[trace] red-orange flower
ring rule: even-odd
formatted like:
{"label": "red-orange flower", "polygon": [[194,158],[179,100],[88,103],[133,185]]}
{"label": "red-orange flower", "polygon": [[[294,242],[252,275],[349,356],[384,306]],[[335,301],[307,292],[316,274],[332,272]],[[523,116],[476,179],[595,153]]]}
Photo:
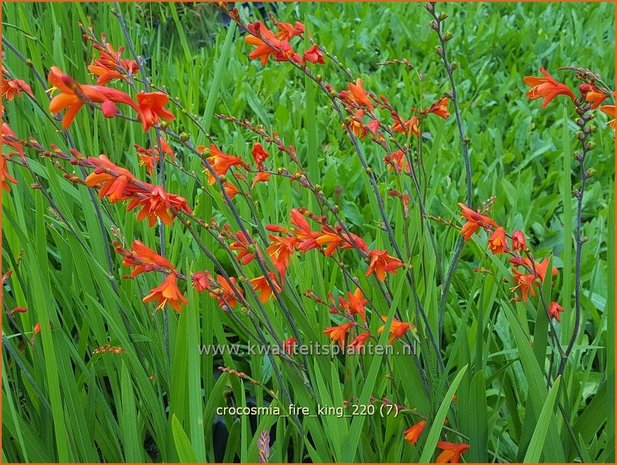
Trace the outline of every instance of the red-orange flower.
{"label": "red-orange flower", "polygon": [[526,84],[532,88],[526,93],[527,97],[533,100],[534,99],[544,98],[542,105],[542,108],[546,107],[550,101],[559,95],[565,95],[569,97],[574,101],[576,97],[572,91],[564,84],[557,81],[541,66],[540,71],[544,77],[538,77],[528,76],[523,79]]}
{"label": "red-orange flower", "polygon": [[279,31],[276,35],[276,39],[288,41],[295,36],[303,35],[305,29],[304,24],[296,20],[295,26],[289,23],[276,22],[276,26],[278,27]]}
{"label": "red-orange flower", "polygon": [[134,240],[131,246],[132,250],[130,251],[121,247],[116,243],[116,252],[124,256],[123,266],[134,267],[130,276],[134,278],[142,273],[152,271],[162,271],[175,272],[175,268],[171,262],[154,251],[140,241]]}
{"label": "red-orange flower", "polygon": [[[252,279],[249,281],[254,290],[259,293],[259,298],[260,302],[265,303],[271,298],[273,293],[273,289],[265,276],[265,275]],[[274,290],[278,293],[282,292],[281,291],[281,287],[276,281],[274,273],[270,272],[268,273],[270,280],[274,286]]]}
{"label": "red-orange flower", "polygon": [[2,189],[8,192],[10,191],[10,186],[7,181],[17,185],[17,181],[18,182],[15,178],[11,176],[8,170],[7,162],[7,158],[2,154],[0,157],[0,185]]}
{"label": "red-orange flower", "polygon": [[436,459],[436,463],[459,463],[462,454],[464,454],[469,448],[469,444],[457,443],[453,443],[442,441],[437,443],[437,447],[443,450]]}
{"label": "red-orange flower", "polygon": [[48,80],[54,87],[60,90],[60,94],[55,96],[51,101],[49,107],[50,112],[57,113],[67,109],[62,121],[62,126],[67,129],[74,119],[77,113],[86,102],[97,103],[101,103],[101,110],[106,117],[113,117],[116,113],[116,103],[122,103],[130,106],[139,112],[139,108],[127,94],[118,90],[101,86],[81,85],[71,77],[65,74],[58,68],[54,66],[49,73]]}
{"label": "red-orange flower", "polygon": [[226,194],[227,196],[230,200],[232,199],[240,192],[237,187],[233,184],[229,182],[225,182],[223,186]]}
{"label": "red-orange flower", "polygon": [[268,182],[271,175],[270,173],[264,172],[258,172],[254,177],[252,182],[252,186],[250,187],[255,187],[255,185],[261,182]]}
{"label": "red-orange flower", "polygon": [[422,420],[415,424],[410,427],[403,432],[405,439],[411,444],[416,444],[418,440],[426,425],[426,421]]}
{"label": "red-orange flower", "polygon": [[432,105],[426,112],[428,113],[432,113],[444,119],[448,118],[450,114],[448,109],[449,101],[448,97],[443,97]]}
{"label": "red-orange flower", "polygon": [[457,203],[462,210],[462,216],[469,221],[462,227],[461,232],[465,240],[469,240],[474,233],[481,228],[487,229],[491,227],[497,227],[497,224],[490,218],[472,210],[463,204],[461,203]]}
{"label": "red-orange flower", "polygon": [[318,45],[314,45],[306,50],[303,54],[303,62],[309,62],[317,64],[325,64],[324,57]]}
{"label": "red-orange flower", "polygon": [[198,292],[203,292],[211,289],[210,281],[212,281],[212,277],[210,273],[206,271],[202,272],[197,272],[191,275],[192,285]]}
{"label": "red-orange flower", "polygon": [[522,299],[525,303],[528,299],[528,295],[535,296],[534,286],[536,278],[533,274],[526,273],[522,273],[516,269],[513,269],[514,279],[516,286],[511,289],[511,292],[520,291],[520,297],[515,298],[514,300]]}
{"label": "red-orange flower", "polygon": [[169,304],[178,313],[182,312],[181,305],[183,304],[187,304],[187,301],[180,291],[177,285],[177,278],[175,273],[169,273],[161,285],[151,289],[149,294],[143,298],[143,302],[157,301],[157,309],[161,309],[164,305]]}
{"label": "red-orange flower", "polygon": [[177,211],[182,211],[189,214],[192,212],[186,200],[180,195],[168,193],[160,186],[153,186],[147,185],[151,190],[141,192],[139,196],[134,197],[127,207],[128,212],[138,206],[143,207],[136,217],[140,221],[148,217],[150,227],[154,226],[157,218],[160,218],[163,223],[168,225],[172,223]]}
{"label": "red-orange flower", "polygon": [[238,302],[238,296],[243,296],[242,289],[238,288],[236,279],[233,277],[226,278],[220,275],[217,275],[217,280],[219,284],[219,287],[212,290],[210,296],[217,299],[220,307],[224,308],[228,307],[232,308],[236,306]]}
{"label": "red-orange flower", "polygon": [[33,97],[33,94],[31,88],[25,81],[17,79],[13,80],[4,80],[2,86],[2,95],[6,100],[12,101],[16,95],[19,96],[23,91]]}
{"label": "red-orange flower", "polygon": [[11,147],[15,152],[6,152],[2,151],[3,155],[10,157],[14,155],[18,155],[23,158],[25,157],[23,146],[18,138],[7,123],[3,122],[2,127],[2,144]]}
{"label": "red-orange flower", "polygon": [[157,124],[160,118],[171,121],[176,117],[173,114],[163,107],[169,102],[169,97],[167,94],[160,92],[152,92],[148,93],[144,92],[137,93],[138,111],[142,124],[143,130],[148,131],[152,126]]}
{"label": "red-orange flower", "polygon": [[392,124],[391,129],[394,132],[400,133],[404,133],[409,136],[409,135],[413,135],[417,137],[420,135],[419,126],[419,120],[417,116],[413,116],[408,120],[404,121],[399,118],[395,118],[395,122]]}
{"label": "red-orange flower", "polygon": [[354,338],[354,340],[348,345],[355,350],[362,348],[365,344],[367,340],[372,336],[369,332],[363,332]]}
{"label": "red-orange flower", "polygon": [[125,47],[121,47],[116,51],[111,44],[106,43],[104,47],[95,43],[94,46],[99,51],[100,55],[98,59],[96,59],[92,65],[88,66],[89,71],[98,76],[97,80],[97,84],[102,86],[114,79],[120,79],[127,80],[127,75],[132,76],[139,70],[138,63],[134,60],[122,59],[121,56]]}
{"label": "red-orange flower", "polygon": [[592,103],[591,109],[596,109],[608,96],[598,88],[592,85],[584,83],[579,86],[579,89],[585,98],[586,102]]}
{"label": "red-orange flower", "polygon": [[[391,323],[389,343],[391,344],[397,339],[399,339],[407,333],[412,326],[408,323],[398,321],[397,319],[393,318]],[[381,334],[385,329],[385,325],[378,328],[378,333]],[[382,321],[386,322],[388,318],[387,316],[382,316]]]}
{"label": "red-orange flower", "polygon": [[514,251],[521,250],[526,251],[527,249],[526,240],[524,234],[521,230],[517,230],[512,233],[512,247]]}
{"label": "red-orange flower", "polygon": [[98,157],[91,157],[87,159],[96,169],[85,178],[85,186],[92,187],[98,186],[99,190],[99,198],[107,197],[113,203],[130,198],[137,190],[130,182],[136,180],[135,176],[129,171],[116,165],[103,153]]}
{"label": "red-orange flower", "polygon": [[288,267],[290,259],[298,243],[298,239],[294,237],[281,237],[270,235],[269,238],[273,243],[265,249],[276,268],[280,276],[284,276]]}
{"label": "red-orange flower", "polygon": [[237,259],[244,265],[249,264],[256,256],[254,252],[254,247],[251,243],[248,237],[240,230],[236,235],[237,240],[230,244],[230,248],[238,252]]}
{"label": "red-orange flower", "polygon": [[388,169],[394,169],[398,173],[402,171],[408,171],[409,166],[407,160],[403,151],[402,150],[398,150],[384,157],[384,161],[388,164]]}
{"label": "red-orange flower", "polygon": [[330,327],[326,328],[323,333],[328,335],[332,341],[337,342],[341,348],[344,346],[347,333],[355,324],[354,322],[349,322],[338,326]]}
{"label": "red-orange flower", "polygon": [[362,81],[359,77],[355,83],[349,83],[348,88],[351,94],[353,101],[360,106],[366,106],[371,112],[373,109],[373,105],[369,97],[368,93],[364,90]]}
{"label": "red-orange flower", "polygon": [[264,149],[261,143],[255,143],[252,150],[252,155],[257,165],[258,169],[263,170],[263,164],[269,155]]}
{"label": "red-orange flower", "polygon": [[386,251],[373,250],[368,253],[369,265],[366,275],[367,277],[374,273],[375,273],[379,281],[384,281],[387,273],[394,273],[399,268],[403,266],[403,263],[398,259],[389,255]]}
{"label": "red-orange flower", "polygon": [[283,350],[286,354],[291,355],[293,355],[295,346],[297,345],[297,341],[295,337],[290,337],[283,341]]}
{"label": "red-orange flower", "polygon": [[366,314],[364,306],[368,304],[368,300],[365,299],[361,289],[357,288],[353,293],[347,291],[347,300],[341,296],[339,298],[339,302],[341,307],[349,311],[351,315],[359,314],[364,321],[366,321]]}
{"label": "red-orange flower", "polygon": [[497,227],[490,237],[488,241],[488,247],[492,253],[498,255],[504,253],[507,249],[507,244],[505,231],[503,227]]}
{"label": "red-orange flower", "polygon": [[245,39],[248,44],[255,46],[255,48],[249,55],[249,59],[260,59],[263,66],[268,62],[268,58],[272,55],[276,61],[286,61],[291,60],[297,63],[301,61],[298,55],[296,54],[287,40],[281,40],[276,37],[274,33],[265,26],[260,21],[247,25],[249,33]]}
{"label": "red-orange flower", "polygon": [[554,318],[558,321],[560,321],[560,315],[562,311],[563,313],[563,307],[558,303],[554,301],[552,301],[549,306],[548,313],[551,318]]}
{"label": "red-orange flower", "polygon": [[[209,150],[209,155],[207,158],[208,163],[209,163],[218,176],[222,176],[226,174],[231,167],[239,165],[247,168],[248,166],[244,161],[237,157],[223,152],[214,144],[211,144]],[[216,180],[212,173],[208,172],[208,183],[213,185]],[[203,146],[198,148],[204,150]]]}

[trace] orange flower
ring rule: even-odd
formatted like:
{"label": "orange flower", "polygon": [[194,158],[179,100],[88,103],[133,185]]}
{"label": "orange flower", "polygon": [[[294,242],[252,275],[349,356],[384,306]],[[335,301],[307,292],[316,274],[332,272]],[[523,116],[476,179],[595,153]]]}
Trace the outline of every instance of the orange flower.
{"label": "orange flower", "polygon": [[367,340],[372,336],[369,332],[364,332],[355,337],[354,340],[350,343],[350,347],[354,349],[354,350],[362,348],[365,344]]}
{"label": "orange flower", "polygon": [[579,86],[580,93],[581,92],[587,102],[592,103],[591,109],[596,109],[608,96],[595,86],[587,83],[584,83]]}
{"label": "orange flower", "polygon": [[270,30],[259,21],[248,25],[247,29],[250,35],[246,36],[245,41],[250,45],[256,46],[255,48],[249,55],[249,59],[260,59],[263,66],[268,62],[268,58],[272,55],[276,61],[286,61],[291,60],[297,63],[301,61],[299,57],[293,50],[288,41],[278,39],[271,30]]}
{"label": "orange flower", "polygon": [[254,247],[249,240],[245,234],[240,230],[236,235],[237,240],[230,244],[230,248],[239,252],[237,255],[237,259],[244,265],[249,264],[256,256],[254,252]]}
{"label": "orange flower", "polygon": [[[355,135],[361,138],[365,137],[368,131],[362,121],[364,114],[364,110],[358,109],[349,119],[348,127]],[[342,127],[345,128],[345,124],[343,124]]]}
{"label": "orange flower", "polygon": [[359,314],[364,321],[366,321],[366,314],[364,306],[369,303],[365,298],[360,288],[357,288],[353,293],[347,292],[347,300],[340,296],[339,301],[341,307],[349,311],[351,315]]}
{"label": "orange flower", "polygon": [[295,248],[298,243],[298,239],[294,237],[281,237],[270,235],[269,237],[272,243],[266,250],[269,256],[276,268],[280,276],[284,276],[288,267],[290,259],[294,252]]}
{"label": "orange flower", "polygon": [[224,189],[227,196],[230,200],[232,199],[240,192],[237,187],[233,184],[229,182],[225,182],[224,185]]}
{"label": "orange flower", "polygon": [[96,169],[85,178],[85,186],[92,187],[98,186],[99,190],[99,198],[108,197],[112,203],[130,198],[137,190],[134,186],[128,184],[136,180],[135,176],[129,171],[116,165],[105,155],[103,153],[98,157],[91,157],[87,159]]}
{"label": "orange flower", "polygon": [[[542,282],[545,280],[547,270],[549,262],[549,258],[544,258],[541,263],[535,262],[535,271],[535,272]],[[552,276],[556,276],[558,273],[558,269],[554,267],[552,267],[551,274]],[[532,272],[533,270],[534,268],[532,268]]]}
{"label": "orange flower", "polygon": [[[211,143],[209,150],[209,155],[206,159],[212,168],[217,174],[219,176],[225,175],[232,166],[243,166],[244,168],[248,168],[248,166],[244,161],[237,157],[223,152],[215,145]],[[216,179],[210,171],[208,174],[208,181],[210,185],[215,184]],[[199,147],[204,151],[206,150],[202,147]]]}
{"label": "orange flower", "polygon": [[303,54],[303,62],[309,62],[317,64],[325,64],[324,57],[318,45],[314,45],[306,50]]}
{"label": "orange flower", "polygon": [[33,98],[33,94],[30,86],[23,80],[16,79],[14,80],[4,80],[2,87],[2,96],[6,99],[10,101],[14,99],[15,95],[19,96],[23,92],[25,92]]}
{"label": "orange flower", "polygon": [[516,269],[513,269],[514,279],[516,286],[511,289],[512,292],[519,290],[521,294],[520,297],[516,297],[514,301],[521,300],[525,303],[528,299],[528,295],[535,296],[534,285],[536,278],[533,274],[528,274],[522,273]]}
{"label": "orange flower", "polygon": [[52,66],[47,80],[56,88],[60,90],[60,94],[56,96],[50,101],[49,108],[50,112],[57,113],[67,109],[62,121],[62,125],[65,129],[69,127],[78,112],[85,102],[96,103],[101,103],[101,109],[105,117],[113,117],[117,111],[115,103],[120,103],[128,105],[135,109],[139,114],[139,108],[127,94],[118,90],[101,86],[81,85],[71,77],[64,74],[59,68]]}
{"label": "orange flower", "polygon": [[472,210],[463,204],[461,203],[457,203],[462,210],[462,216],[469,221],[461,228],[461,234],[463,234],[465,240],[469,240],[474,233],[481,228],[487,229],[491,227],[497,227],[497,224],[490,218]]}
{"label": "orange flower", "polygon": [[490,237],[488,241],[488,247],[492,253],[498,255],[504,253],[507,249],[507,244],[505,231],[503,227],[497,227]]}
{"label": "orange flower", "polygon": [[10,192],[10,186],[7,181],[17,185],[18,181],[15,178],[11,176],[8,170],[7,161],[6,163],[7,158],[2,154],[0,156],[0,185],[3,190]]}
{"label": "orange flower", "polygon": [[[398,321],[397,319],[393,318],[390,329],[390,333],[389,344],[391,344],[397,339],[399,339],[407,333],[412,326],[408,323]],[[378,333],[382,334],[385,329],[385,325],[378,328]],[[382,321],[386,322],[388,318],[387,316],[382,316]]]}
{"label": "orange flower", "polygon": [[290,337],[283,341],[283,350],[286,354],[291,355],[293,355],[295,346],[297,345],[297,341],[295,337]]}
{"label": "orange flower", "polygon": [[160,118],[171,121],[176,117],[164,107],[169,102],[169,96],[161,92],[152,92],[148,93],[144,92],[137,93],[138,109],[138,113],[142,123],[143,130],[148,131],[153,125],[157,124]]}
{"label": "orange flower", "polygon": [[150,290],[149,294],[143,298],[143,303],[157,300],[157,309],[161,309],[167,304],[171,305],[174,310],[178,313],[182,312],[181,304],[187,304],[188,302],[181,293],[177,285],[177,278],[175,273],[169,273],[161,285]]}
{"label": "orange flower", "polygon": [[373,105],[369,97],[368,93],[364,90],[362,81],[359,77],[355,83],[349,83],[348,88],[351,94],[353,101],[360,106],[367,107],[371,112],[373,109]]}
{"label": "orange flower", "polygon": [[422,420],[415,424],[410,427],[403,432],[405,439],[411,444],[416,444],[418,440],[426,425],[426,421]]}
{"label": "orange flower", "polygon": [[191,275],[192,285],[198,292],[203,292],[206,290],[210,290],[211,288],[210,282],[212,281],[212,277],[209,272],[205,271],[206,272],[197,272]]}
{"label": "orange flower", "polygon": [[531,89],[526,94],[528,98],[533,99],[544,98],[542,105],[542,108],[546,107],[550,101],[559,95],[566,95],[574,101],[576,97],[572,91],[564,84],[556,81],[542,66],[540,70],[544,77],[540,77],[526,76],[523,80]]}
{"label": "orange flower", "polygon": [[145,186],[150,188],[150,190],[141,192],[139,197],[134,197],[127,207],[127,211],[130,211],[138,206],[142,206],[142,210],[138,213],[137,218],[140,221],[148,217],[150,227],[154,226],[158,217],[163,223],[168,225],[172,223],[177,211],[183,211],[189,214],[192,212],[185,199],[180,195],[168,193],[160,186],[152,186],[144,183]]}
{"label": "orange flower", "polygon": [[299,242],[297,246],[298,250],[304,253],[314,248],[320,247],[316,240],[320,233],[315,231],[312,231],[308,222],[303,214],[297,209],[292,209],[290,213],[291,221],[292,224],[297,227],[293,231],[295,237]]}
{"label": "orange flower", "polygon": [[133,278],[144,272],[155,271],[164,271],[175,272],[175,268],[172,263],[152,250],[139,240],[134,240],[131,246],[132,250],[130,251],[121,247],[118,243],[115,243],[116,252],[124,256],[123,266],[135,267],[130,276]]}
{"label": "orange flower", "polygon": [[442,441],[437,443],[437,447],[443,450],[436,459],[436,463],[459,463],[462,454],[464,454],[469,448],[469,444],[457,443],[453,443]]}
{"label": "orange flower", "polygon": [[394,169],[398,173],[402,171],[408,171],[409,166],[407,160],[403,151],[402,150],[398,150],[384,157],[384,161],[388,164],[388,169]]}
{"label": "orange flower", "polygon": [[[261,303],[266,303],[271,297],[273,293],[273,290],[265,276],[260,276],[249,281],[254,290],[259,293],[259,299]],[[271,281],[274,286],[274,290],[278,293],[280,293],[281,289],[280,285],[276,282],[274,273],[269,272],[269,276]]]}
{"label": "orange flower", "polygon": [[560,315],[562,311],[563,313],[563,307],[553,300],[549,306],[548,313],[551,318],[555,318],[559,323],[560,320]]}
{"label": "orange flower", "polygon": [[276,39],[288,41],[295,36],[299,36],[303,34],[305,29],[303,23],[296,21],[295,25],[288,23],[276,22],[276,26],[277,26],[280,32],[276,33]]}
{"label": "orange flower", "polygon": [[16,151],[12,152],[2,152],[4,155],[9,157],[14,155],[18,155],[23,158],[25,156],[23,147],[19,139],[7,123],[2,123],[2,144],[10,147]]}
{"label": "orange flower", "polygon": [[604,113],[608,115],[613,118],[612,120],[608,121],[608,125],[614,129],[617,130],[617,125],[615,117],[615,105],[606,105],[599,108]]}
{"label": "orange flower", "polygon": [[251,187],[255,187],[256,184],[262,182],[268,182],[271,175],[270,173],[262,172],[258,172],[253,179]]}
{"label": "orange flower", "polygon": [[332,341],[337,342],[341,348],[345,345],[345,341],[347,333],[354,325],[355,327],[355,322],[350,322],[341,325],[327,328],[322,332],[328,335]]}
{"label": "orange flower", "polygon": [[512,233],[512,247],[514,251],[521,250],[526,251],[527,249],[526,240],[524,234],[521,230],[517,230]]}
{"label": "orange flower", "polygon": [[210,294],[210,296],[217,299],[220,307],[225,309],[227,307],[233,308],[238,304],[237,296],[244,296],[241,289],[237,287],[237,280],[233,277],[226,278],[220,275],[217,275],[217,280],[219,284],[219,287],[214,289]]}
{"label": "orange flower", "polygon": [[109,43],[105,43],[105,47],[95,43],[94,46],[100,53],[100,57],[94,61],[92,65],[88,66],[89,71],[98,76],[97,80],[97,84],[102,86],[114,79],[120,79],[127,80],[127,74],[131,76],[135,74],[139,68],[137,62],[133,60],[122,59],[121,56],[125,47],[120,47],[117,52]]}
{"label": "orange flower", "polygon": [[448,109],[449,101],[448,97],[443,97],[432,105],[426,112],[428,113],[432,113],[444,119],[448,118],[450,114]]}
{"label": "orange flower", "polygon": [[369,266],[366,275],[367,277],[374,273],[375,273],[379,281],[384,281],[387,273],[394,273],[399,268],[403,266],[403,263],[398,259],[391,256],[385,251],[375,250],[369,252],[368,256],[369,260]]}
{"label": "orange flower", "polygon": [[261,170],[263,169],[263,163],[268,159],[269,155],[264,149],[260,143],[255,143],[252,150],[252,155],[256,163],[257,167]]}
{"label": "orange flower", "polygon": [[19,307],[15,307],[8,312],[8,316],[12,316],[16,313],[25,313],[29,310],[27,308],[22,306],[17,306]]}
{"label": "orange flower", "polygon": [[405,121],[401,121],[400,118],[395,118],[395,121],[391,127],[391,131],[399,133],[404,133],[409,136],[409,135],[413,135],[419,137],[420,133],[418,124],[419,120],[417,116],[412,116],[409,120]]}

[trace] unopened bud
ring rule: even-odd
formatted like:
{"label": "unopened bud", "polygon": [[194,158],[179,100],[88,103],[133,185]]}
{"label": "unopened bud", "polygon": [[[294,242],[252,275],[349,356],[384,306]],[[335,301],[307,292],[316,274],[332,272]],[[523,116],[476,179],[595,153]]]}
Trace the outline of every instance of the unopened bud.
{"label": "unopened bud", "polygon": [[442,47],[438,46],[434,48],[436,49],[434,50],[437,55],[441,57],[443,55],[443,51]]}
{"label": "unopened bud", "polygon": [[432,21],[431,26],[433,30],[437,31],[439,30],[439,26],[437,22],[438,21]]}
{"label": "unopened bud", "polygon": [[168,122],[166,120],[162,120],[160,123],[160,128],[163,130],[167,129],[168,126]]}
{"label": "unopened bud", "polygon": [[451,31],[447,31],[444,36],[444,41],[446,41],[446,42],[452,39],[453,37],[453,33]]}
{"label": "unopened bud", "polygon": [[439,19],[440,21],[444,21],[449,16],[445,13],[443,12],[439,14]]}
{"label": "unopened bud", "polygon": [[179,136],[180,141],[183,142],[183,143],[188,141],[189,140],[189,136],[186,132],[182,132]]}
{"label": "unopened bud", "polygon": [[451,71],[455,71],[458,67],[458,64],[456,62],[452,62],[450,65],[450,69]]}
{"label": "unopened bud", "polygon": [[594,168],[590,168],[585,172],[585,176],[586,178],[590,178],[594,176],[597,172]]}
{"label": "unopened bud", "polygon": [[29,58],[27,59],[26,60],[26,65],[29,67],[33,67],[34,65],[31,59]]}
{"label": "unopened bud", "polygon": [[435,11],[435,7],[434,3],[428,3],[426,6],[427,11],[431,13],[433,13]]}
{"label": "unopened bud", "polygon": [[590,143],[586,143],[584,147],[585,147],[585,150],[589,151],[593,150],[596,146],[597,145],[593,142],[588,142]]}

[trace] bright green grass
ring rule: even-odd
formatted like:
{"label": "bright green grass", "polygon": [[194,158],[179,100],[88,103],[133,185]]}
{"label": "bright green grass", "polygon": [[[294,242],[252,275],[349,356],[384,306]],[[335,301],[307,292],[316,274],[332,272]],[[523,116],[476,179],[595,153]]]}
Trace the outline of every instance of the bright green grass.
{"label": "bright green grass", "polygon": [[[101,203],[103,226],[88,191],[65,180],[49,160],[32,156],[29,164],[70,226],[61,221],[42,192],[28,187],[35,180],[26,170],[10,167],[19,184],[3,195],[2,269],[15,271],[4,289],[3,311],[22,305],[30,311],[3,322],[3,460],[7,462],[258,461],[258,433],[271,430],[271,461],[415,462],[435,459],[434,444],[441,439],[471,444],[465,461],[614,461],[614,321],[613,138],[602,115],[588,166],[597,169],[584,198],[583,328],[564,377],[548,389],[543,376],[548,358],[539,342],[546,338],[535,300],[526,305],[512,303],[505,260],[485,254],[485,236],[467,244],[450,290],[442,346],[447,374],[430,379],[437,395],[426,396],[418,372],[408,356],[348,358],[310,357],[304,374],[281,360],[255,356],[200,356],[197,345],[256,343],[207,295],[185,288],[190,303],[179,316],[169,309],[169,355],[165,349],[163,314],[141,300],[160,278],[144,275],[135,280],[121,279],[127,272],[113,251],[113,283],[109,275],[104,243],[111,243],[111,226],[128,245],[136,238],[159,250],[153,231],[120,204]],[[579,181],[573,174],[574,130],[563,96],[544,109],[524,96],[523,75],[536,75],[542,65],[558,79],[574,86],[573,75],[556,68],[569,65],[587,67],[614,83],[614,7],[610,4],[516,4],[439,4],[455,37],[449,44],[450,58],[458,63],[456,78],[472,161],[474,206],[496,195],[490,215],[509,230],[524,229],[537,257],[551,256],[561,273],[550,293],[564,305],[560,338],[567,344],[573,325],[575,199],[569,194]],[[248,48],[237,32],[222,27],[214,5],[170,4],[120,4],[138,52],[147,57],[153,84],[165,86],[191,114],[196,114],[224,151],[249,159],[254,136],[214,117],[218,112],[252,120],[294,145],[313,180],[339,205],[346,222],[374,248],[390,248],[385,234],[380,231],[368,183],[339,122],[324,96],[288,64],[271,62],[265,67],[247,59]],[[316,40],[339,58],[371,90],[387,96],[404,117],[410,108],[427,106],[448,90],[446,75],[433,49],[438,44],[423,4],[279,4],[278,16],[285,21],[303,20]],[[86,69],[94,54],[82,40],[77,23],[91,24],[116,47],[126,42],[109,4],[3,4],[3,33],[43,75],[55,64],[81,82],[93,82]],[[299,406],[340,405],[344,399],[366,404],[371,397],[387,397],[430,418],[418,446],[405,443],[401,432],[413,423],[412,416],[301,417],[302,435],[289,417],[260,416],[255,429],[247,416],[223,416],[230,437],[220,457],[214,452],[224,444],[215,435],[216,406],[272,403],[286,408],[285,390]],[[426,208],[431,215],[454,218],[465,195],[464,171],[453,117],[446,121],[430,119],[425,142]],[[292,259],[286,303],[305,341],[328,343],[322,329],[333,324],[326,311],[301,295],[309,288],[321,296],[344,287],[340,270],[315,251]],[[87,156],[103,153],[145,179],[131,144],[147,145],[139,126],[82,110],[70,130],[76,144]],[[410,239],[420,298],[432,324],[436,324],[442,274],[412,206]],[[255,189],[262,223],[288,224],[290,208],[317,207],[314,198],[287,181],[275,179]],[[34,136],[42,145],[67,145],[41,110],[22,97],[5,103],[7,119],[19,137]],[[183,194],[200,218],[214,218],[237,228],[215,187],[201,190],[190,177],[169,168],[167,191]],[[402,276],[389,277],[395,304],[389,309],[351,250],[342,255],[379,307],[371,321],[373,333],[381,323],[377,314],[414,319],[410,290]],[[178,221],[166,229],[167,256],[185,274],[213,267]],[[382,164],[383,150],[366,140],[362,149],[379,175],[380,190],[399,188]],[[5,67],[31,84],[38,100],[46,103],[45,90],[5,46]],[[458,235],[453,229],[434,222],[438,249],[449,260]],[[176,132],[186,131],[196,145],[208,143],[186,117],[170,105],[178,117],[170,126]],[[281,308],[271,302],[265,308],[282,339],[293,335]],[[247,373],[277,393],[280,403],[261,388],[217,371],[221,365]],[[347,77],[330,63],[318,71],[339,90],[345,88]],[[232,274],[235,266],[210,236],[200,237]],[[385,199],[399,241],[404,235],[400,213],[394,200]],[[199,161],[178,147],[175,152],[186,170],[202,173]],[[402,66],[377,67],[376,63],[406,57],[424,78]],[[125,354],[90,355],[105,343],[125,348]],[[246,202],[236,201],[242,217],[251,217]],[[40,322],[43,330],[30,345],[34,323]],[[274,166],[287,166],[287,159],[275,153]],[[491,268],[493,274],[473,273],[475,267]],[[450,409],[447,399],[456,392],[457,400]],[[252,277],[260,274],[256,265],[249,266]]]}

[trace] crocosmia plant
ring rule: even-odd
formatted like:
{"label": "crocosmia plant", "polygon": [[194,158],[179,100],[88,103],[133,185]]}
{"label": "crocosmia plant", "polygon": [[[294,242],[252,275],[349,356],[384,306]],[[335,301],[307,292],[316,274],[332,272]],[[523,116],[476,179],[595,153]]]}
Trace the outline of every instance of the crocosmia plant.
{"label": "crocosmia plant", "polygon": [[5,462],[192,462],[583,463],[615,461],[615,312],[614,297],[615,10],[611,4],[447,3],[126,3],[12,3],[2,6],[2,196],[2,454]]}

